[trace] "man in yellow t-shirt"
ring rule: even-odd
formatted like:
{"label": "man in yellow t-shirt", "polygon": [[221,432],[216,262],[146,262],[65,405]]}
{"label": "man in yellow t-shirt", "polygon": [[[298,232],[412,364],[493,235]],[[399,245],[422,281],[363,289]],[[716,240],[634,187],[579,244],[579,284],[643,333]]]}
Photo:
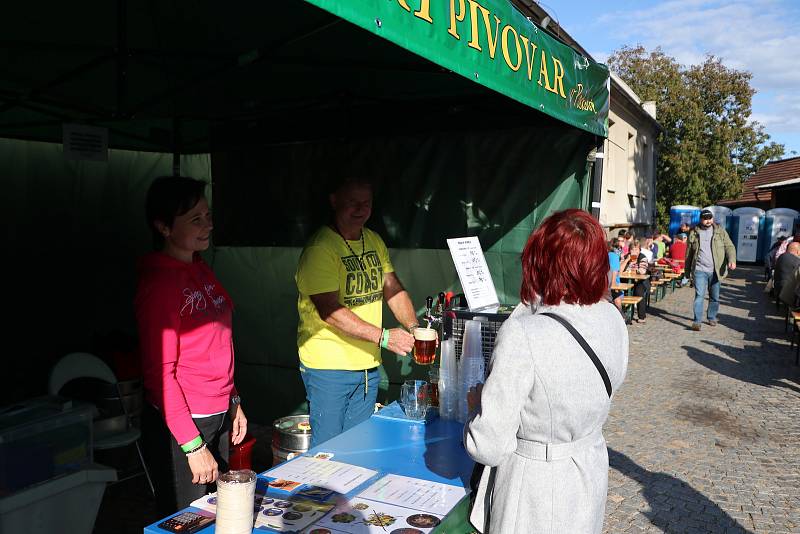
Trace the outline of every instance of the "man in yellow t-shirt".
{"label": "man in yellow t-shirt", "polygon": [[[298,346],[301,376],[306,389],[312,433],[311,447],[315,446],[369,418],[373,411],[377,395],[382,347],[404,356],[412,350],[415,338],[410,333],[418,324],[411,300],[395,273],[386,246],[378,234],[364,227],[372,208],[372,189],[370,183],[352,179],[342,182],[329,197],[334,213],[331,223],[318,229],[308,242],[301,255],[295,279],[298,287]],[[382,304],[384,299],[399,323],[405,328],[382,329]]]}

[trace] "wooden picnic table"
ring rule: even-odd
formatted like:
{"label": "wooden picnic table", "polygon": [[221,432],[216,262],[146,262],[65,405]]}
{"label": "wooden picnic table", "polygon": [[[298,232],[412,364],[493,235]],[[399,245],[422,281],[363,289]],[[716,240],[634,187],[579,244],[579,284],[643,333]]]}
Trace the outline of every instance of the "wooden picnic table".
{"label": "wooden picnic table", "polygon": [[639,274],[635,272],[623,272],[619,274],[620,279],[643,280],[649,279],[650,275],[646,274]]}
{"label": "wooden picnic table", "polygon": [[627,283],[620,283],[616,284],[617,283],[610,285],[610,289],[616,291],[620,291],[625,292],[633,288],[635,284]]}

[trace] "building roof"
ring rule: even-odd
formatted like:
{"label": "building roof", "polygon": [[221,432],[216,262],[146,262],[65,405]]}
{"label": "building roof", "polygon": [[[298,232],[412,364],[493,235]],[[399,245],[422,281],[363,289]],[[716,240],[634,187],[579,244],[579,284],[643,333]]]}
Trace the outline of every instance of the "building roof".
{"label": "building roof", "polygon": [[775,187],[779,183],[800,178],[800,156],[781,160],[769,162],[748,178],[744,183],[743,191],[739,198],[720,201],[719,204],[726,205],[742,205],[767,202],[772,200],[772,192],[771,187]]}
{"label": "building roof", "polygon": [[774,183],[772,183],[756,186],[756,189],[770,189],[790,185],[796,184],[800,183],[800,177],[795,178]]}

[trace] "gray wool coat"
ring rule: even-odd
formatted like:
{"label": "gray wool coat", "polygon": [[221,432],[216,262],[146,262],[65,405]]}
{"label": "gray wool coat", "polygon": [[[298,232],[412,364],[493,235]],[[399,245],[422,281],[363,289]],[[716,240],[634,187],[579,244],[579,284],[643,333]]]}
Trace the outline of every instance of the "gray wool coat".
{"label": "gray wool coat", "polygon": [[587,354],[561,324],[539,312],[557,313],[570,322],[594,350],[609,375],[613,392],[617,391],[625,377],[628,359],[628,334],[624,320],[613,304],[603,301],[594,305],[518,306],[499,330],[488,377],[482,390],[480,407],[465,426],[464,444],[471,457],[485,466],[469,521],[480,531],[495,534],[527,533],[578,534],[600,533],[602,529],[608,482],[608,453],[602,432],[611,404],[600,375]]}

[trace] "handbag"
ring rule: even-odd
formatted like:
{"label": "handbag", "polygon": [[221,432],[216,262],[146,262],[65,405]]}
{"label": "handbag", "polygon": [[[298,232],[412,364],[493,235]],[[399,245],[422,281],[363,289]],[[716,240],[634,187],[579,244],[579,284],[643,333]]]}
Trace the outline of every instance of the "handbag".
{"label": "handbag", "polygon": [[[591,360],[598,372],[603,382],[609,398],[612,396],[612,386],[607,372],[594,351],[579,332],[573,327],[571,323],[561,316],[557,314],[545,312],[540,314],[548,317],[560,323],[576,340]],[[470,477],[470,516],[474,506],[480,482],[485,466],[476,462]],[[489,486],[487,490],[487,494],[491,494],[494,476],[494,472],[491,472],[489,480]],[[486,510],[485,517],[485,523],[489,525],[489,510]]]}

